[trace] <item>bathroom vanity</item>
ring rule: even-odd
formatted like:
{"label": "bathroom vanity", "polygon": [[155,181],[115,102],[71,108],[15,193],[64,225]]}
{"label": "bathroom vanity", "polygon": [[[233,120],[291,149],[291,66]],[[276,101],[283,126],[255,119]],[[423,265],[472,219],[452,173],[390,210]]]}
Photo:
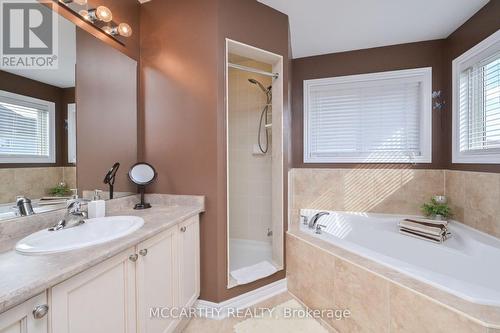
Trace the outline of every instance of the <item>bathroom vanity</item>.
{"label": "bathroom vanity", "polygon": [[27,333],[124,332],[173,332],[180,326],[182,320],[150,316],[157,309],[165,308],[162,314],[170,314],[170,309],[192,306],[200,293],[199,252],[199,215],[204,209],[203,197],[159,195],[148,195],[148,199],[154,207],[150,209],[138,211],[132,209],[136,196],[108,201],[107,215],[135,215],[144,219],[144,226],[129,235],[103,244],[66,252],[44,255],[22,255],[13,250],[0,253],[0,333]]}

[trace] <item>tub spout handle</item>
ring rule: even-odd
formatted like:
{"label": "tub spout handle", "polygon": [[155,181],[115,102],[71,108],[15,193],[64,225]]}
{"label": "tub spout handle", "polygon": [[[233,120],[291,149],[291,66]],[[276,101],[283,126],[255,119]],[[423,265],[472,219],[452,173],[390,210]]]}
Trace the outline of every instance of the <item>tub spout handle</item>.
{"label": "tub spout handle", "polygon": [[315,229],[315,233],[318,234],[322,234],[322,228],[323,228],[327,227],[325,225],[317,224]]}
{"label": "tub spout handle", "polygon": [[310,229],[314,229],[320,217],[324,215],[329,215],[329,212],[318,212],[320,213],[316,213],[309,221],[308,226]]}

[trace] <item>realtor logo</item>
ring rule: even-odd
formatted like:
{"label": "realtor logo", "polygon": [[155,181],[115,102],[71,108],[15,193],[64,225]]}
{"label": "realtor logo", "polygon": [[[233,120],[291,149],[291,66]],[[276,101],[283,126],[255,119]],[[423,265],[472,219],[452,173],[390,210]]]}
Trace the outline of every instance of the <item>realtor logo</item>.
{"label": "realtor logo", "polygon": [[14,69],[53,69],[57,68],[57,14],[52,9],[53,3],[49,1],[42,3],[36,0],[0,0],[1,20],[1,41],[0,50],[1,58],[0,67]]}

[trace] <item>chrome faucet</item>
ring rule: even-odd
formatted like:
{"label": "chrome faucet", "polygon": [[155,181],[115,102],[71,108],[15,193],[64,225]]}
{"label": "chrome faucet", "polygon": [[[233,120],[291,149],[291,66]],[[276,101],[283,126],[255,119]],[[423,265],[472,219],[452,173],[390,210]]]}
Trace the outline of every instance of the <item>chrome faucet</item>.
{"label": "chrome faucet", "polygon": [[329,214],[328,212],[318,212],[310,219],[308,223],[308,227],[311,229],[313,229],[315,228],[319,218],[322,216],[326,215],[330,215]]}
{"label": "chrome faucet", "polygon": [[34,213],[32,206],[31,201],[29,198],[22,196],[18,196],[16,199],[16,207],[18,211],[20,216],[26,216],[33,215]]}
{"label": "chrome faucet", "polygon": [[75,227],[84,223],[87,217],[87,213],[81,209],[82,204],[88,200],[82,199],[74,199],[68,201],[67,210],[65,217],[52,227],[47,230],[51,231],[55,231]]}

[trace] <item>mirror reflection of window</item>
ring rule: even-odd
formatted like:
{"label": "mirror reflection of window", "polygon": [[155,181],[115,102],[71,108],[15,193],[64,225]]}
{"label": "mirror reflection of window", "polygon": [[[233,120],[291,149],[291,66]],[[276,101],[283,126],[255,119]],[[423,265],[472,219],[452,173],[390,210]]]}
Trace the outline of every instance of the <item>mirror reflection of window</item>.
{"label": "mirror reflection of window", "polygon": [[4,91],[0,91],[0,161],[4,163],[55,163],[55,103]]}
{"label": "mirror reflection of window", "polygon": [[76,103],[71,103],[67,105],[67,125],[68,147],[68,163],[76,164]]}

